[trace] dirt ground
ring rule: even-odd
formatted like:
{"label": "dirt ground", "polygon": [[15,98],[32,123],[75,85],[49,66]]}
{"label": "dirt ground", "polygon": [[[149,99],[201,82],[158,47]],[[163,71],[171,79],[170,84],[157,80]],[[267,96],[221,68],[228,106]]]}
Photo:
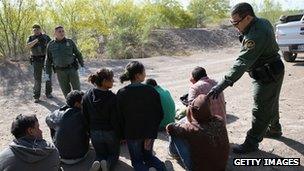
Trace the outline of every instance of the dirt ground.
{"label": "dirt ground", "polygon": [[[283,127],[283,137],[279,139],[264,139],[260,145],[260,151],[247,155],[241,156],[231,153],[227,168],[227,170],[297,170],[304,170],[304,108],[304,56],[300,55],[295,63],[285,63],[286,69],[285,76],[280,99],[280,105],[281,123]],[[53,75],[53,89],[55,98],[47,100],[43,94],[42,98],[42,102],[38,104],[33,103],[32,94],[33,81],[32,74],[32,68],[26,63],[17,63],[5,62],[0,65],[0,135],[0,149],[2,150],[10,143],[13,138],[10,133],[10,126],[13,119],[17,115],[21,113],[26,114],[36,114],[39,119],[44,138],[50,141],[49,131],[44,120],[47,114],[48,114],[64,104],[64,99],[57,82],[57,78]],[[218,80],[220,80],[228,70],[237,56],[239,48],[233,47],[206,52],[200,51],[190,56],[169,57],[163,56],[143,59],[139,59],[146,66],[147,78],[155,78],[160,85],[169,89],[179,109],[182,105],[177,99],[186,92],[190,84],[189,77],[191,70],[196,66],[201,66],[205,67],[209,76]],[[227,104],[227,118],[228,122],[227,127],[231,146],[243,142],[247,131],[251,126],[252,89],[251,80],[247,73],[232,87],[228,88],[224,91]],[[263,158],[300,158],[301,162],[301,166],[295,167],[282,167],[276,166],[268,167],[264,166],[254,167],[234,167],[231,160],[236,157],[241,158],[252,158],[256,157]],[[91,86],[86,80],[89,74],[102,67],[112,68],[115,73],[115,84],[113,90],[115,93],[123,85],[118,82],[118,77],[129,60],[99,60],[99,61],[86,61],[87,71],[85,75],[81,76],[82,90],[88,90]],[[164,161],[168,160],[172,162],[173,166],[172,170],[183,170],[179,164],[167,155],[168,138],[165,133],[160,133],[154,148],[156,155]],[[117,170],[132,170],[130,163],[129,156],[126,147],[122,145],[122,150]],[[65,170],[86,170],[95,156],[92,152],[87,160],[82,162],[76,166],[64,166]]]}

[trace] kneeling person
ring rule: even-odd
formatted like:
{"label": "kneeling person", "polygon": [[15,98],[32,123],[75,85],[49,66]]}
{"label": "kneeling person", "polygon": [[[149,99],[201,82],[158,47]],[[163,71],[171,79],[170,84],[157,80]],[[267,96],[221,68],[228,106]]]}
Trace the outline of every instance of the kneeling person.
{"label": "kneeling person", "polygon": [[166,89],[162,87],[157,84],[156,80],[152,79],[147,79],[146,82],[146,84],[151,86],[155,88],[155,89],[158,93],[159,94],[162,107],[164,113],[164,117],[161,122],[159,128],[160,126],[160,130],[165,130],[165,128],[167,124],[175,122],[175,104],[173,99],[169,91]]}
{"label": "kneeling person", "polygon": [[66,101],[67,105],[64,106],[58,110],[46,117],[46,122],[51,130],[51,135],[53,139],[55,145],[59,151],[62,162],[66,164],[73,164],[77,163],[86,158],[87,154],[89,150],[89,141],[88,126],[86,122],[85,118],[81,111],[82,105],[81,103],[83,94],[81,91],[75,90],[67,94]]}
{"label": "kneeling person", "polygon": [[[201,94],[207,95],[208,93],[217,83],[214,79],[209,78],[205,69],[201,67],[197,67],[195,68],[194,68],[191,74],[191,78],[190,80],[192,84],[189,89],[188,100],[189,105],[195,98]],[[226,124],[226,104],[223,91],[221,92],[218,97],[217,99],[210,98],[210,111],[212,115],[217,115],[221,117],[222,117]]]}
{"label": "kneeling person", "polygon": [[94,74],[90,75],[89,80],[95,87],[90,89],[84,96],[83,101],[83,113],[87,120],[89,124],[91,141],[96,153],[96,161],[100,162],[101,165],[109,170],[113,170],[119,158],[120,148],[120,131],[118,121],[116,106],[116,95],[110,90],[113,86],[113,77],[114,75],[112,70],[106,69],[101,69]]}
{"label": "kneeling person", "polygon": [[209,101],[205,95],[199,95],[190,105],[187,112],[187,118],[188,122],[172,124],[167,125],[167,131],[170,136],[172,142],[169,148],[169,152],[179,156],[187,169],[195,171],[208,170],[220,171],[225,169],[228,158],[229,152],[229,144],[227,132],[224,120],[216,115],[211,114],[209,105]]}

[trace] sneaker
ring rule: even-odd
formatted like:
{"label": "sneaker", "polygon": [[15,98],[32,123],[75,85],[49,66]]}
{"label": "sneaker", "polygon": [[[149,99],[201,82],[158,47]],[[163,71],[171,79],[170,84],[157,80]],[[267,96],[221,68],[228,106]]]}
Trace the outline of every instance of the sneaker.
{"label": "sneaker", "polygon": [[275,139],[276,138],[280,138],[282,135],[282,131],[273,130],[269,128],[268,128],[264,136],[266,138],[274,138]]}
{"label": "sneaker", "polygon": [[52,94],[49,94],[45,96],[48,98],[49,99],[53,98]]}
{"label": "sneaker", "polygon": [[101,165],[99,161],[94,161],[90,169],[90,171],[100,171]]}
{"label": "sneaker", "polygon": [[108,163],[104,160],[103,160],[101,161],[100,162],[100,166],[102,170],[103,171],[108,171],[107,164]]}
{"label": "sneaker", "polygon": [[34,101],[34,103],[39,103],[40,102],[39,98],[35,98]]}
{"label": "sneaker", "polygon": [[232,149],[233,153],[238,154],[246,154],[257,151],[258,149],[259,148],[245,141],[243,144],[237,145]]}

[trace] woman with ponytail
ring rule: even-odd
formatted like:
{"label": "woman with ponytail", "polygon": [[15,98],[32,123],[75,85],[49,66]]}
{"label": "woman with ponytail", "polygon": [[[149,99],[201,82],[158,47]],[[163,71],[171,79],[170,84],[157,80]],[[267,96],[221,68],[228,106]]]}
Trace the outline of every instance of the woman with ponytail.
{"label": "woman with ponytail", "polygon": [[121,119],[121,125],[123,132],[124,138],[126,139],[131,159],[132,166],[133,166],[135,171],[148,171],[152,167],[159,171],[165,170],[165,164],[152,154],[153,148],[154,139],[156,139],[159,125],[163,117],[163,113],[159,95],[153,87],[141,83],[145,80],[146,75],[144,65],[137,61],[133,61],[128,63],[125,69],[124,73],[120,78],[121,83],[126,81],[130,81],[130,84],[120,89],[117,94],[117,98],[118,112]]}
{"label": "woman with ponytail", "polygon": [[117,116],[116,103],[116,95],[110,90],[113,85],[113,77],[114,75],[112,71],[108,69],[102,69],[93,74],[91,74],[87,80],[94,85],[94,88],[91,88],[85,95],[83,99],[83,112],[89,124],[91,140],[95,150],[96,154],[96,161],[93,163],[98,166],[99,164],[102,170],[112,170],[117,162],[119,157],[119,153],[120,141],[118,120]]}

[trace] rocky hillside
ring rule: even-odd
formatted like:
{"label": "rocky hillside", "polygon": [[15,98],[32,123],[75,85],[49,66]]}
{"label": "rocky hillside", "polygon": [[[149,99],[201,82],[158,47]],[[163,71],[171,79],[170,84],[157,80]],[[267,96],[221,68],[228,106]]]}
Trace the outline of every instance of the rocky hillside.
{"label": "rocky hillside", "polygon": [[235,29],[231,28],[221,28],[218,27],[214,28],[190,29],[161,29],[153,31],[150,36],[147,46],[145,48],[145,53],[149,56],[172,55],[182,55],[190,53],[193,51],[197,51],[222,48],[226,46],[230,46],[236,44],[238,40],[237,35],[238,34]]}

